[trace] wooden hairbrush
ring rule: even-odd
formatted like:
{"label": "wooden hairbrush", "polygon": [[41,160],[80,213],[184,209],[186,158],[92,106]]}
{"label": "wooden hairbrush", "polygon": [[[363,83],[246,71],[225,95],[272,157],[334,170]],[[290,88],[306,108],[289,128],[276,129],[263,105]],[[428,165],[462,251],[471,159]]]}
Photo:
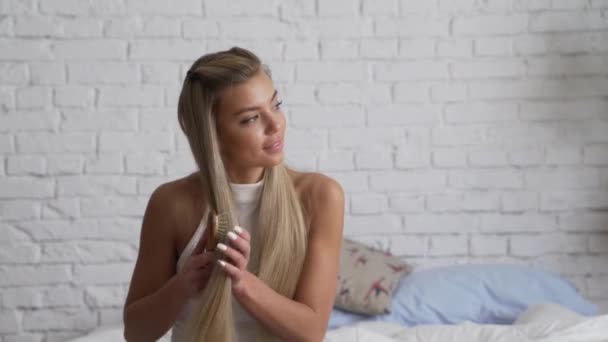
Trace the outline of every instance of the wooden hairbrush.
{"label": "wooden hairbrush", "polygon": [[225,243],[226,238],[229,231],[229,222],[227,214],[223,213],[218,215],[215,210],[211,209],[208,220],[208,228],[209,233],[206,248],[207,251],[215,251],[218,243]]}

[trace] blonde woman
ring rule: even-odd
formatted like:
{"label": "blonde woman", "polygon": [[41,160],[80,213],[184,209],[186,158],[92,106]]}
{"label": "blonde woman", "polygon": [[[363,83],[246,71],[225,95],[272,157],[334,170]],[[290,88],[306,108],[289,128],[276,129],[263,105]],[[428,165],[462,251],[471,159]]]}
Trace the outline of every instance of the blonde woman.
{"label": "blonde woman", "polygon": [[[155,341],[172,328],[172,341],[202,342],[231,341],[323,341],[335,296],[344,218],[344,193],[339,183],[324,174],[299,172],[289,168],[283,163],[286,120],[268,68],[251,51],[234,47],[228,50],[204,55],[192,64],[184,81],[178,104],[178,121],[187,138],[199,172],[161,185],[152,193],[143,218],[139,251],[124,309],[124,335],[127,341]],[[210,250],[205,249],[208,223],[215,212],[227,215],[230,229],[228,244],[219,244]]]}

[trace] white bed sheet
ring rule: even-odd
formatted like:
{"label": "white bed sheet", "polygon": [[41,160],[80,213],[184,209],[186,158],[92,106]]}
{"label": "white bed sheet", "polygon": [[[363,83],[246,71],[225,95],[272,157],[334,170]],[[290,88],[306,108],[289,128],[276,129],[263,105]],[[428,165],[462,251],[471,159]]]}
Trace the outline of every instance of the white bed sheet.
{"label": "white bed sheet", "polygon": [[394,323],[380,322],[362,322],[328,331],[323,342],[463,342],[484,342],[488,341],[499,342],[593,342],[608,341],[608,315],[589,317],[582,316],[556,304],[540,304],[531,307],[520,316],[513,325],[478,324],[470,322],[466,322],[456,325],[426,325],[407,328]]}
{"label": "white bed sheet", "polygon": [[[123,325],[109,325],[98,328],[86,335],[67,341],[70,342],[118,342],[125,341],[123,334]],[[170,342],[170,331],[160,339],[156,342]]]}
{"label": "white bed sheet", "polygon": [[[608,315],[589,317],[582,316],[557,304],[540,304],[531,307],[519,316],[513,325],[478,324],[470,322],[466,322],[456,325],[426,325],[407,328],[395,323],[381,322],[361,322],[328,331],[323,342],[475,342],[577,342],[608,342]],[[124,341],[122,334],[122,326],[108,326],[99,328],[85,336],[70,341],[72,342],[95,342]],[[169,333],[158,341],[169,342]]]}

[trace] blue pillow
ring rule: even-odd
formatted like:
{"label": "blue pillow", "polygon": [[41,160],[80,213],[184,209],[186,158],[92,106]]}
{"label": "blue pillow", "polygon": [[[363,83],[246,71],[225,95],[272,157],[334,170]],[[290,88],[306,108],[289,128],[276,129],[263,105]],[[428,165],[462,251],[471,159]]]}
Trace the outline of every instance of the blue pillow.
{"label": "blue pillow", "polygon": [[393,295],[391,313],[373,316],[360,315],[333,308],[329,324],[330,329],[363,320],[396,322],[404,326],[412,326],[424,324],[455,324],[468,321],[484,324],[512,324],[520,314],[533,304],[544,302],[556,303],[580,314],[588,316],[599,314],[599,309],[584,298],[572,283],[556,274],[528,266],[511,264],[484,264],[480,265],[463,265],[445,266],[415,271],[402,278]]}
{"label": "blue pillow", "polygon": [[334,329],[360,321],[372,319],[378,317],[386,317],[390,315],[385,315],[371,316],[361,315],[351,312],[339,309],[334,307],[331,313],[328,325],[328,329]]}

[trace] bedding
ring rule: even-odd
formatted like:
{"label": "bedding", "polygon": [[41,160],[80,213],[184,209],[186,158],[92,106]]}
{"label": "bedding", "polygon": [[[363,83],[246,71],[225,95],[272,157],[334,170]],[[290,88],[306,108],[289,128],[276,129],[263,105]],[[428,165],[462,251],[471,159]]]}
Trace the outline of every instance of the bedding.
{"label": "bedding", "polygon": [[382,251],[354,240],[346,238],[342,242],[341,246],[337,288],[334,303],[334,307],[364,315],[373,315],[390,313],[393,293],[401,278],[412,270],[411,266],[397,257],[392,256],[389,251]]}
{"label": "bedding", "polygon": [[[84,336],[79,337],[75,339],[70,340],[67,342],[116,342],[125,341],[123,334],[123,325],[107,325],[109,326],[100,327],[91,332]],[[170,342],[170,331],[160,339],[156,342]]]}
{"label": "bedding", "polygon": [[[486,324],[479,324],[468,321],[455,325],[421,325],[414,327],[406,327],[394,322],[370,321],[363,321],[343,326],[337,329],[327,331],[323,342],[479,342],[491,341],[496,342],[592,342],[608,341],[608,315],[588,316],[581,315],[560,305],[552,303],[541,303],[532,306],[522,313],[512,325]],[[122,334],[122,326],[117,325],[99,328],[88,335],[71,340],[71,342],[95,342],[124,341]],[[168,334],[159,341],[164,342],[169,342]]]}
{"label": "bedding", "polygon": [[454,325],[421,325],[414,327],[405,327],[395,322],[363,321],[328,331],[323,342],[340,342],[344,341],[357,342],[483,342],[487,341],[500,342],[591,342],[608,341],[608,315],[592,316],[584,316],[577,313],[555,303],[541,303],[532,306],[522,313],[512,325],[486,324],[479,324],[468,321]]}
{"label": "bedding", "polygon": [[[326,337],[326,342],[341,341],[379,342],[386,341],[429,342],[448,341],[608,341],[608,315],[598,316],[598,308],[586,300],[570,282],[556,274],[522,265],[497,264],[487,265],[455,265],[416,270],[403,277],[393,294],[391,313],[372,316],[360,315],[334,308]],[[78,342],[124,341],[121,326],[100,327],[86,336],[71,341]],[[169,341],[168,333],[160,341]]]}
{"label": "bedding", "polygon": [[343,325],[365,320],[394,322],[404,326],[410,326],[434,324],[457,324],[466,321],[484,324],[512,324],[520,314],[533,304],[549,302],[558,304],[582,315],[595,315],[599,313],[599,309],[583,297],[572,283],[557,274],[525,265],[503,264],[468,264],[436,267],[414,271],[402,278],[393,294],[391,313],[369,317],[334,308],[329,323],[329,328],[337,328]]}

